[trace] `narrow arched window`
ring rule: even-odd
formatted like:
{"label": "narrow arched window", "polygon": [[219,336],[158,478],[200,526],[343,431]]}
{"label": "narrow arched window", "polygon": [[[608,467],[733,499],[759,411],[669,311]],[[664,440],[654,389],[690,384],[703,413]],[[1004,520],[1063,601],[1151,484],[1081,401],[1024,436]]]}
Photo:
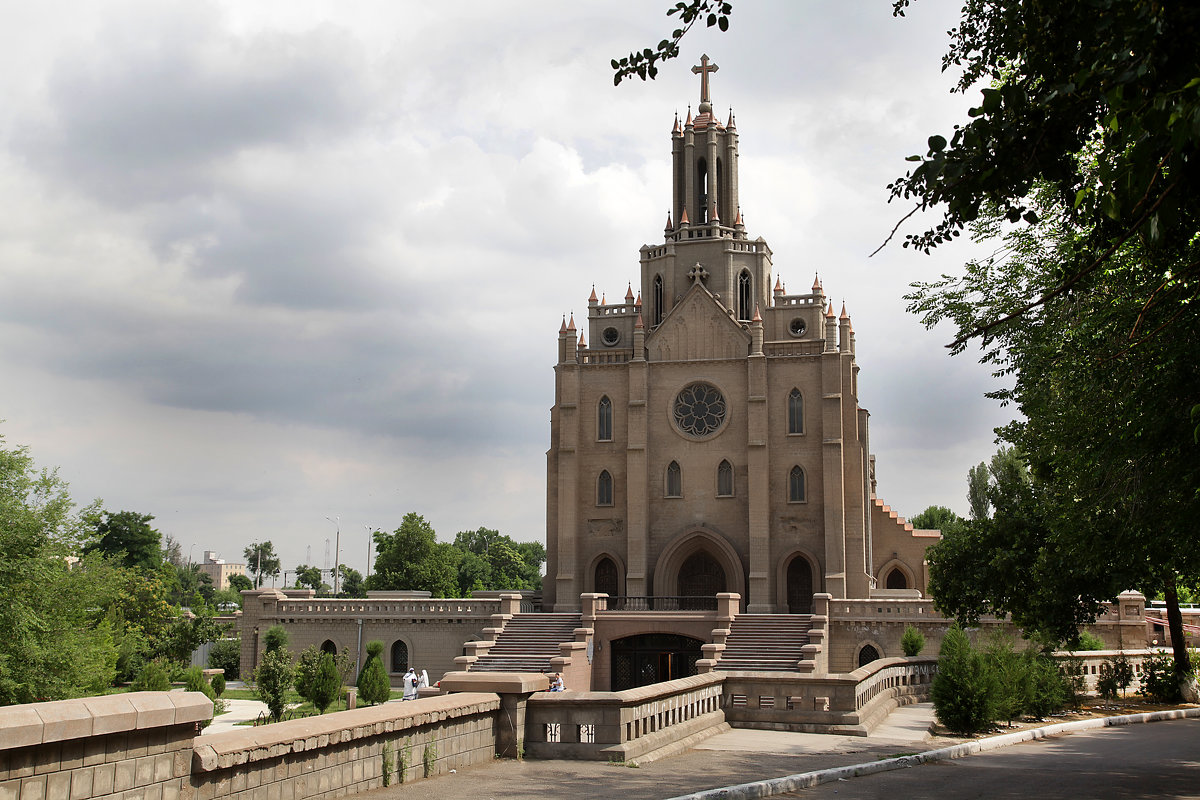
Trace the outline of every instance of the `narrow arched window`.
{"label": "narrow arched window", "polygon": [[597,495],[596,504],[599,506],[611,506],[613,503],[613,480],[611,475],[607,470],[603,470],[598,477],[597,482]]}
{"label": "narrow arched window", "polygon": [[805,502],[806,498],[805,491],[805,477],[803,469],[798,466],[794,466],[791,470],[789,476],[789,502]]}
{"label": "narrow arched window", "polygon": [[699,159],[696,163],[697,170],[696,181],[697,198],[696,209],[696,215],[698,223],[703,224],[709,221],[708,209],[709,205],[709,178],[708,167],[705,159]]}
{"label": "narrow arched window", "polygon": [[908,585],[906,575],[898,568],[893,568],[889,573],[886,579],[886,589],[893,590],[907,589]]}
{"label": "narrow arched window", "polygon": [[744,270],[738,274],[737,287],[738,319],[743,320],[750,320],[753,312],[751,305],[752,301],[752,296],[751,277],[748,271]]}
{"label": "narrow arched window", "polygon": [[654,326],[661,324],[664,314],[663,299],[664,295],[663,286],[663,280],[661,275],[656,275],[654,279],[651,299],[652,305],[652,321]]}
{"label": "narrow arched window", "polygon": [[605,396],[599,400],[597,415],[597,439],[601,441],[612,441],[612,404],[609,398]]}
{"label": "narrow arched window", "polygon": [[800,434],[804,432],[803,419],[803,397],[798,388],[793,388],[788,397],[788,411],[787,415],[788,423],[788,434]]}
{"label": "narrow arched window", "polygon": [[666,477],[666,488],[665,495],[668,497],[682,497],[681,478],[681,469],[677,462],[673,461],[667,466]]}
{"label": "narrow arched window", "polygon": [[717,475],[717,496],[733,496],[734,492],[734,478],[732,465],[727,460],[723,460],[718,466]]}
{"label": "narrow arched window", "polygon": [[409,663],[408,646],[403,640],[396,640],[392,646],[391,651],[391,673],[403,673],[408,670]]}

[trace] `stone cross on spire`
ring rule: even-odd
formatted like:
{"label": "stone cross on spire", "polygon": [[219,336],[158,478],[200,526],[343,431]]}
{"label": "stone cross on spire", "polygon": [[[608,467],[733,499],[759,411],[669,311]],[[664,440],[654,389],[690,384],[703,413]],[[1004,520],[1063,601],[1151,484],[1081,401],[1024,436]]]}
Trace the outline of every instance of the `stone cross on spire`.
{"label": "stone cross on spire", "polygon": [[701,95],[700,100],[701,106],[700,110],[702,113],[706,110],[703,106],[711,107],[711,103],[709,89],[709,73],[715,73],[720,68],[714,63],[710,64],[708,55],[704,54],[701,58],[701,64],[692,67],[692,73],[701,75]]}

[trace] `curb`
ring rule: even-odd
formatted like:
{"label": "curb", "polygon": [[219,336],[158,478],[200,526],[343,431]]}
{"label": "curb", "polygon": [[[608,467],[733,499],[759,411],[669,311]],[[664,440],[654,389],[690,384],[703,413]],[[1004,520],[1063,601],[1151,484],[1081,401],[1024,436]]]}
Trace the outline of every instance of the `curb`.
{"label": "curb", "polygon": [[802,773],[778,778],[701,791],[672,798],[669,800],[739,800],[764,797],[816,786],[829,782],[907,768],[930,762],[959,758],[1029,741],[1096,728],[1113,727],[1175,719],[1200,717],[1200,707],[1092,719],[1051,725],[959,744],[922,753],[861,764]]}

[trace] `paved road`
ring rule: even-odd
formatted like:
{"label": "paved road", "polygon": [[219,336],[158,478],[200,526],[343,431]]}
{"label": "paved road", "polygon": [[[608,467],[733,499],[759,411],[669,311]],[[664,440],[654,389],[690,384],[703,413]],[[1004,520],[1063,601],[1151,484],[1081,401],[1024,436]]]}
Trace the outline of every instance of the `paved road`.
{"label": "paved road", "polygon": [[1186,719],[1087,731],[1048,740],[1030,742],[964,758],[833,783],[781,796],[814,800],[893,800],[900,798],[951,800],[973,798],[1057,800],[1149,798],[1200,798],[1200,719]]}

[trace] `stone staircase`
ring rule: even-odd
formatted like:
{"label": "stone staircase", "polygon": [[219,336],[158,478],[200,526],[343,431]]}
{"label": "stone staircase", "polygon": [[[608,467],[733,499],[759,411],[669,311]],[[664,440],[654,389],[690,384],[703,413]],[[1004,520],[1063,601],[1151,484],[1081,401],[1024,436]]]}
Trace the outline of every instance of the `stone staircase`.
{"label": "stone staircase", "polygon": [[505,624],[497,639],[469,665],[469,670],[475,672],[555,672],[550,660],[561,656],[561,644],[575,641],[575,631],[582,626],[581,613],[525,613],[513,615]]}
{"label": "stone staircase", "polygon": [[809,657],[808,652],[802,649],[809,644],[809,633],[813,622],[812,615],[800,614],[739,614],[730,622],[729,632],[714,668],[723,671],[743,670],[748,671],[798,671],[801,660]]}

